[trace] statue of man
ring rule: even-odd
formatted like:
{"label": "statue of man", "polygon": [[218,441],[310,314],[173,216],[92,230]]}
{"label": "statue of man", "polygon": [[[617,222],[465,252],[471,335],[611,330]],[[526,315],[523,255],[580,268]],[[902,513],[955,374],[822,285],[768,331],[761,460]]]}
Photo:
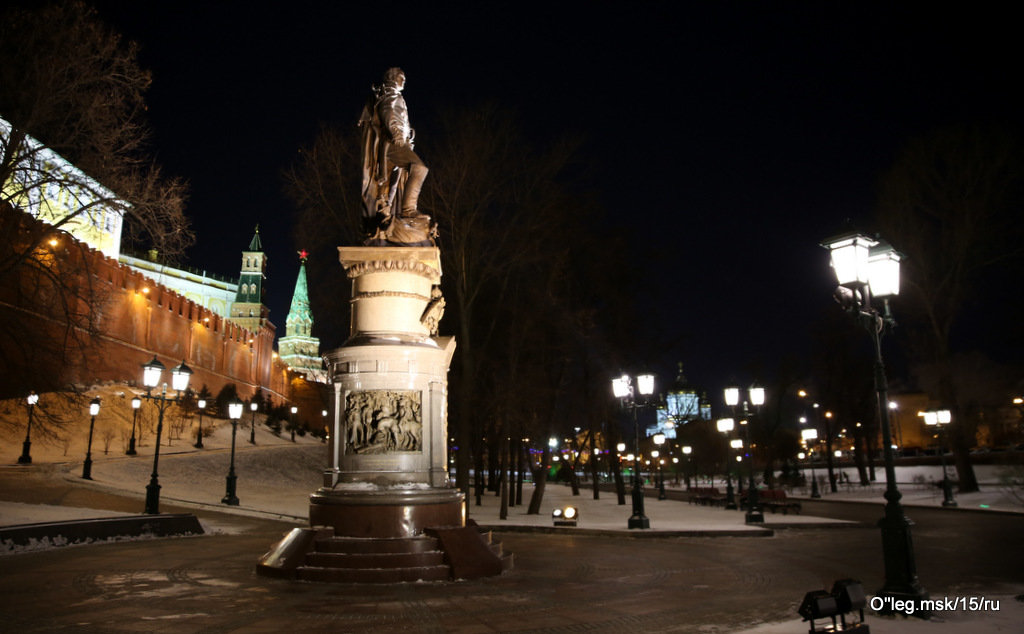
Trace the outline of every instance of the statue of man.
{"label": "statue of man", "polygon": [[[418,210],[418,199],[428,169],[413,149],[414,131],[410,124],[407,105],[401,93],[405,85],[405,73],[396,66],[385,71],[382,87],[375,88],[372,106],[368,104],[359,123],[364,127],[363,194],[365,215],[369,220],[381,215],[390,220],[396,216],[406,219],[426,218]],[[402,200],[396,204],[395,198],[400,195]],[[400,203],[400,213],[393,212]]]}

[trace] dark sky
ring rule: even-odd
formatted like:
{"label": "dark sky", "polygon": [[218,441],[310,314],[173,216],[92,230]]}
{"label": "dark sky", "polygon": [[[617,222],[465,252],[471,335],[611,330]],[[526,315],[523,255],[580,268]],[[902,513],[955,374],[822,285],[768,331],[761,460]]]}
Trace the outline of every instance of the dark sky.
{"label": "dark sky", "polygon": [[[651,307],[645,327],[659,340],[678,341],[663,360],[666,370],[682,359],[691,379],[716,389],[729,379],[750,380],[743,370],[755,356],[769,367],[785,354],[807,352],[809,326],[831,307],[831,276],[820,240],[838,230],[845,219],[869,220],[879,178],[905,140],[943,124],[1019,117],[1019,36],[1009,15],[991,5],[941,8],[931,3],[863,2],[643,2],[619,3],[285,2],[263,10],[251,2],[97,2],[101,16],[142,47],[141,62],[155,74],[148,100],[161,164],[193,185],[188,211],[198,236],[189,264],[234,277],[255,223],[260,223],[269,262],[270,315],[281,335],[298,264],[291,238],[293,211],[281,193],[279,173],[312,138],[321,122],[353,126],[371,86],[389,66],[401,66],[409,76],[405,92],[414,126],[441,108],[497,100],[515,109],[531,136],[540,139],[566,131],[585,134],[587,159],[596,166],[599,195],[614,219],[643,237],[635,275],[649,277],[661,292],[636,299]],[[416,148],[429,165],[431,140],[421,129]],[[335,326],[318,319],[318,336]],[[634,300],[632,289],[622,289],[623,301]]]}

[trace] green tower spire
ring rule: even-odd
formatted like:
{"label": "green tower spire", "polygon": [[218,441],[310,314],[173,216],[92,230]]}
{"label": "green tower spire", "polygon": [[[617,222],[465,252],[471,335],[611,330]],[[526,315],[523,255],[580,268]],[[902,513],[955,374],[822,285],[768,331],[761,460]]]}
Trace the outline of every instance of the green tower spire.
{"label": "green tower spire", "polygon": [[306,271],[305,266],[308,254],[304,250],[299,252],[300,258],[300,267],[286,322],[286,335],[300,335],[307,336],[311,335],[312,317],[309,304]]}
{"label": "green tower spire", "polygon": [[304,250],[299,252],[300,266],[289,312],[286,321],[286,335],[279,340],[279,356],[291,369],[304,373],[309,380],[323,380],[324,376],[319,350],[319,340],[311,335],[313,319],[309,301],[306,271],[305,266],[309,254]]}

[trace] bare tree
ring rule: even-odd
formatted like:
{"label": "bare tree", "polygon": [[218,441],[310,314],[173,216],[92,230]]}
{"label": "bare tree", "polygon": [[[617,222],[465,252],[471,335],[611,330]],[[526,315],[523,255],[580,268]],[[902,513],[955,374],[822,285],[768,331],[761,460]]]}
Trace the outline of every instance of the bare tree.
{"label": "bare tree", "polygon": [[[53,364],[41,364],[39,355],[23,354],[25,339],[32,339],[33,330],[23,324],[47,325],[46,333],[35,338],[44,348],[57,332],[53,363],[59,364],[71,349],[84,345],[95,332],[104,299],[89,282],[88,258],[54,241],[73,226],[106,230],[120,224],[128,238],[159,249],[165,257],[174,257],[191,243],[192,235],[182,209],[186,188],[180,180],[164,178],[147,153],[148,130],[143,119],[145,107],[143,94],[150,84],[150,76],[137,65],[135,44],[126,44],[82,2],[55,3],[39,10],[7,8],[0,17],[0,161],[0,286],[22,311],[3,310],[0,332],[7,333],[4,343],[14,380],[1,382],[16,394],[46,382]],[[17,210],[24,210],[42,222],[27,221]],[[32,368],[45,368],[33,375]]]}
{"label": "bare tree", "polygon": [[103,428],[100,433],[100,436],[103,443],[103,447],[104,455],[109,454],[110,445],[116,436],[116,432],[114,428],[108,425]]}
{"label": "bare tree", "polygon": [[[482,430],[480,378],[481,364],[508,307],[506,303],[509,283],[543,261],[551,266],[557,242],[569,237],[561,228],[574,205],[561,188],[565,170],[575,150],[575,143],[560,139],[543,148],[533,147],[516,127],[513,114],[490,104],[472,109],[447,111],[441,117],[430,178],[425,189],[425,206],[438,222],[442,257],[446,273],[446,287],[457,322],[459,344],[458,405],[453,410],[453,425],[459,447],[478,447],[473,431]],[[469,492],[469,453],[461,450],[456,457],[456,486]]]}
{"label": "bare tree", "polygon": [[[350,127],[344,128],[323,125],[311,145],[299,149],[297,160],[283,173],[285,192],[299,212],[293,236],[296,247],[310,252],[306,267],[309,284],[324,291],[310,296],[311,307],[319,322],[339,324],[338,332],[346,333],[349,316],[349,281],[340,271],[336,247],[343,245],[359,245],[364,237],[360,194],[360,140],[354,116]],[[330,333],[320,336],[324,346],[340,345],[342,341],[329,341]]]}
{"label": "bare tree", "polygon": [[974,439],[969,432],[973,424],[954,367],[954,354],[962,344],[954,335],[983,286],[987,275],[998,267],[1019,266],[1024,247],[1019,212],[1024,182],[1024,162],[1019,138],[1005,129],[962,126],[940,130],[910,143],[885,178],[880,201],[880,224],[886,238],[905,254],[904,291],[899,298],[899,314],[918,361],[931,367],[936,386],[932,396],[954,412],[951,434],[961,491],[975,491],[979,487],[968,454]]}

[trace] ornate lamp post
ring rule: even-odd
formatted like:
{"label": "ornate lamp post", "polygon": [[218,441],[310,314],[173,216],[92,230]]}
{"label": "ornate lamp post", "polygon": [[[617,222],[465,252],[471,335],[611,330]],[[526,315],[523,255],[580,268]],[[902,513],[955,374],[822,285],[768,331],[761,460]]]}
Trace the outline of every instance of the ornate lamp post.
{"label": "ornate lamp post", "polygon": [[[726,509],[733,510],[737,509],[734,490],[732,482],[731,473],[732,468],[731,459],[726,461],[727,488]],[[717,420],[717,427],[718,431],[724,434],[728,437],[734,429],[735,423],[734,418],[725,418]]]}
{"label": "ornate lamp post", "polygon": [[626,449],[626,444],[620,441],[616,446],[616,469],[614,479],[618,505],[625,505],[625,489],[623,481],[623,459]]}
{"label": "ornate lamp post", "polygon": [[226,480],[226,493],[221,503],[235,506],[239,505],[239,500],[236,494],[236,484],[237,478],[234,467],[235,459],[236,436],[238,423],[243,411],[243,404],[240,402],[233,402],[228,405],[229,415],[232,425],[232,432],[231,455],[229,471]]}
{"label": "ornate lamp post", "polygon": [[136,435],[135,433],[138,414],[142,401],[137,395],[131,399],[131,406],[133,410],[132,430],[126,455],[136,455]]}
{"label": "ornate lamp post", "polygon": [[662,465],[664,460],[661,456],[661,448],[664,444],[666,439],[664,434],[659,432],[652,437],[654,443],[659,449],[652,452],[652,458],[656,460],[658,468],[659,491],[658,500],[664,500],[667,498],[665,490],[664,478]]}
{"label": "ornate lamp post", "polygon": [[819,498],[821,497],[814,469],[814,465],[813,461],[814,453],[811,442],[817,443],[818,431],[815,427],[801,430],[801,436],[806,448],[808,460],[811,466],[811,498]]}
{"label": "ornate lamp post", "polygon": [[945,460],[945,442],[944,431],[946,427],[951,421],[951,414],[950,410],[936,410],[932,411],[927,411],[922,413],[926,425],[938,427],[940,462],[943,474],[942,485],[944,499],[941,506],[948,507],[956,507],[957,503],[954,498],[951,483],[948,477]]}
{"label": "ornate lamp post", "polygon": [[145,514],[159,514],[159,500],[161,487],[158,480],[158,465],[163,422],[166,409],[172,404],[179,401],[183,392],[187,389],[192,370],[185,365],[184,361],[178,366],[171,370],[172,382],[172,388],[177,394],[173,397],[167,396],[167,384],[163,383],[159,394],[153,396],[152,389],[160,385],[165,367],[154,355],[153,360],[143,366],[143,383],[147,390],[145,398],[155,402],[159,411],[154,457],[153,470],[150,481],[146,488]]}
{"label": "ornate lamp post", "polygon": [[100,399],[97,397],[90,401],[89,413],[91,417],[90,422],[89,432],[86,457],[84,463],[83,468],[82,479],[91,479],[91,468],[92,464],[91,455],[91,446],[93,435],[95,419],[99,412],[100,406]]}
{"label": "ornate lamp post", "polygon": [[18,464],[32,464],[32,459],[30,454],[31,442],[30,437],[33,418],[34,408],[40,397],[33,391],[27,396],[26,400],[28,407],[28,418],[26,436],[23,445],[23,451],[21,455],[18,459]]}
{"label": "ornate lamp post", "polygon": [[692,459],[691,461],[692,450],[691,446],[686,445],[681,448],[682,453],[686,456],[686,474],[685,478],[687,490],[691,490],[691,473]]}
{"label": "ornate lamp post", "polygon": [[294,444],[295,440],[296,421],[295,418],[298,410],[297,406],[292,405],[290,409],[291,417],[291,423],[290,427],[291,435],[291,440]]}
{"label": "ornate lamp post", "polygon": [[[613,393],[620,401],[623,407],[631,409],[634,426],[634,435],[635,449],[638,462],[639,456],[639,431],[637,415],[637,408],[645,406],[646,402],[640,402],[635,398],[634,389],[631,378],[627,374],[612,380]],[[632,514],[627,523],[628,529],[650,529],[650,523],[644,512],[644,500],[643,485],[639,470],[639,465],[635,465],[632,492]],[[654,392],[654,375],[638,375],[636,387],[641,396],[648,396]]]}
{"label": "ornate lamp post", "polygon": [[[831,412],[826,412],[824,419],[825,447],[825,453],[827,473],[831,492],[834,493],[838,492],[837,483],[837,478],[835,475],[833,443],[834,437],[831,424],[832,415]],[[812,402],[811,405],[814,411],[815,421],[815,426],[820,428],[822,421],[820,406],[819,402]],[[800,389],[797,394],[801,399],[807,399],[809,395],[806,390]]]}
{"label": "ornate lamp post", "polygon": [[[747,401],[743,401],[743,407],[746,421],[740,421],[744,431],[748,469],[748,499],[745,523],[750,524],[759,524],[764,523],[763,511],[759,504],[758,493],[755,481],[753,459],[753,448],[750,429],[752,418],[747,411]],[[754,385],[750,387],[748,391],[750,402],[757,412],[765,401],[765,388]],[[740,387],[727,387],[724,392],[725,403],[732,408],[734,416],[736,415],[736,408],[740,400]]]}
{"label": "ornate lamp post", "polygon": [[[877,595],[903,600],[919,600],[929,595],[918,580],[911,533],[912,522],[907,518],[900,502],[901,496],[896,482],[887,392],[888,388],[881,348],[881,337],[885,329],[895,325],[887,299],[899,293],[899,269],[900,255],[888,244],[861,234],[846,234],[826,241],[821,245],[829,249],[832,263],[839,285],[835,293],[836,300],[869,332],[875,351],[874,375],[878,409],[881,426],[886,479],[885,516],[880,520],[885,568],[885,583]],[[873,306],[873,299],[883,299],[883,313]],[[928,617],[927,611],[916,611],[915,615]]]}
{"label": "ornate lamp post", "polygon": [[197,440],[194,446],[200,449],[204,448],[202,428],[202,416],[208,402],[204,399],[199,399],[197,403],[199,418],[197,436]]}
{"label": "ornate lamp post", "polygon": [[251,425],[250,438],[249,440],[250,444],[255,444],[255,415],[258,409],[258,405],[256,401],[254,395],[254,400],[250,404],[250,409],[252,413]]}

